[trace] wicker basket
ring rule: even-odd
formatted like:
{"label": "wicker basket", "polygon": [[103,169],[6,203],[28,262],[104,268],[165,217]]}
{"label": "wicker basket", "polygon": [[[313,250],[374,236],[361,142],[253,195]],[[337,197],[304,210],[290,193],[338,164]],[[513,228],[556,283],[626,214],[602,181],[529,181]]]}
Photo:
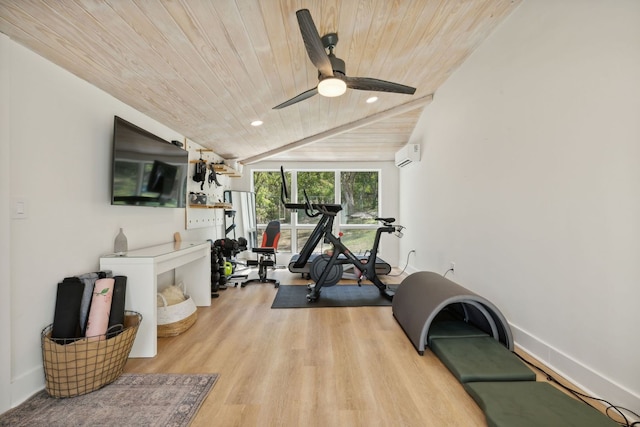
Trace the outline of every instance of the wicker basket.
{"label": "wicker basket", "polygon": [[170,337],[179,335],[191,327],[195,322],[197,318],[197,308],[191,297],[187,295],[185,301],[171,305],[167,305],[166,299],[160,294],[157,295],[163,302],[163,306],[157,308],[157,337]]}
{"label": "wicker basket", "polygon": [[100,336],[75,339],[65,339],[51,338],[52,325],[47,326],[41,333],[42,349],[46,391],[50,396],[58,398],[79,396],[96,390],[116,380],[122,373],[132,347],[142,317],[138,312],[128,311],[125,314],[125,325],[121,331]]}

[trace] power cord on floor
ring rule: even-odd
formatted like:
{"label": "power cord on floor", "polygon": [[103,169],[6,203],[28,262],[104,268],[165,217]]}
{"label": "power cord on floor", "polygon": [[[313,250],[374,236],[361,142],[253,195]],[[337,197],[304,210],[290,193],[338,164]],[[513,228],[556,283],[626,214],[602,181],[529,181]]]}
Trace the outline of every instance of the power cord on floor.
{"label": "power cord on floor", "polygon": [[[624,411],[636,418],[640,418],[640,415],[627,408],[615,405],[603,399],[587,395],[577,391],[563,384],[543,369],[535,364],[527,360],[515,352],[513,352],[515,355],[527,364],[531,366],[545,375],[547,380],[556,384],[575,396],[578,399],[587,405],[597,410],[599,410],[584,399],[589,399],[601,402],[606,405],[605,414],[608,417],[618,424],[624,427],[633,427],[640,426],[640,421],[631,422],[624,414],[623,411]],[[609,414],[610,411],[617,413],[624,421],[622,422],[618,421]]]}
{"label": "power cord on floor", "polygon": [[401,276],[405,272],[409,262],[409,258],[412,253],[415,254],[416,251],[414,250],[410,250],[407,255],[406,262],[404,267],[400,273],[396,274],[388,274],[388,276],[392,277],[396,277]]}

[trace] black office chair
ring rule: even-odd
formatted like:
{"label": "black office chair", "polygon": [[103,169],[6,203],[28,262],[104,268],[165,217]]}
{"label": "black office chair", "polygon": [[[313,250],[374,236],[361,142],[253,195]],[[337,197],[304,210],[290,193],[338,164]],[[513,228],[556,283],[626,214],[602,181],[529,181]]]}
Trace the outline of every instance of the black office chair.
{"label": "black office chair", "polygon": [[252,252],[256,253],[256,260],[247,260],[247,266],[257,266],[259,267],[257,279],[251,279],[244,282],[240,285],[243,287],[252,282],[265,283],[274,283],[274,287],[279,287],[279,281],[275,279],[267,278],[267,271],[269,267],[274,267],[276,264],[276,255],[278,243],[280,236],[280,221],[271,221],[268,224],[264,232],[261,246],[256,248],[252,248]]}

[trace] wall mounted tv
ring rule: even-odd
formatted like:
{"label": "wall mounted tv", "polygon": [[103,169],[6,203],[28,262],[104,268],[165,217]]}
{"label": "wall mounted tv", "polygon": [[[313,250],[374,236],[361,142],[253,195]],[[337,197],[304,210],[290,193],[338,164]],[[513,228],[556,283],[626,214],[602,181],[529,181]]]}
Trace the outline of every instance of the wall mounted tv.
{"label": "wall mounted tv", "polygon": [[177,146],[115,115],[114,119],[111,205],[123,205],[180,208],[185,207],[186,199],[186,186],[188,171],[188,152]]}

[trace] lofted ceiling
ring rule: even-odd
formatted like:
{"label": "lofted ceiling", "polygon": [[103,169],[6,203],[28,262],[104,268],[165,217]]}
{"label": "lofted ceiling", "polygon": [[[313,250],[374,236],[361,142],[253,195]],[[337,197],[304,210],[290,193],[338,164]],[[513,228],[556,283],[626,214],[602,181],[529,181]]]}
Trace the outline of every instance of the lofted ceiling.
{"label": "lofted ceiling", "polygon": [[[406,144],[424,107],[447,78],[522,0],[74,0],[0,0],[0,32],[140,111],[225,158],[250,163],[264,159],[302,161],[367,161],[392,160],[396,151]],[[309,9],[320,36],[336,31],[339,40],[333,53],[346,62],[346,76],[371,77],[416,87],[414,95],[352,90],[337,98],[315,96],[277,111],[273,107],[317,85],[318,73],[306,53],[295,11],[304,8]],[[265,124],[255,128],[249,123],[259,119]],[[365,101],[374,94],[379,101],[369,104]]]}

